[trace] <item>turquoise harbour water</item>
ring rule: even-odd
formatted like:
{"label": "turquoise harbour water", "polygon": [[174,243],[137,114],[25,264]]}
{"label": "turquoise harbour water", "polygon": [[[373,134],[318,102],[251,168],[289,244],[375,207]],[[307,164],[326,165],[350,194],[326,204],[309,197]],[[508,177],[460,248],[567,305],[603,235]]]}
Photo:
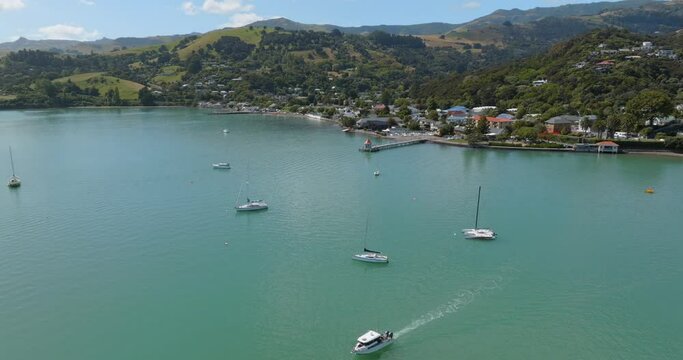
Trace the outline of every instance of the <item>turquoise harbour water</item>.
{"label": "turquoise harbour water", "polygon": [[[369,329],[395,331],[397,342],[371,359],[683,359],[683,226],[683,161],[677,158],[480,150],[425,144],[368,154],[357,151],[365,137],[341,133],[338,126],[304,119],[255,115],[211,116],[198,109],[98,109],[0,112],[0,153],[12,146],[16,171],[24,183],[20,189],[0,188],[0,359],[353,359],[350,350],[358,336]],[[494,227],[500,238],[490,242],[464,240],[459,229],[473,226],[477,186],[482,185],[480,225]],[[249,178],[251,197],[267,200],[269,211],[237,215],[233,209],[240,185]],[[365,244],[390,255],[390,264],[377,266],[350,260]],[[5,182],[10,176],[9,153],[0,157]],[[230,161],[232,170],[213,170],[210,163]],[[649,185],[657,190],[652,196],[643,192]],[[382,176],[371,175],[379,167]]]}

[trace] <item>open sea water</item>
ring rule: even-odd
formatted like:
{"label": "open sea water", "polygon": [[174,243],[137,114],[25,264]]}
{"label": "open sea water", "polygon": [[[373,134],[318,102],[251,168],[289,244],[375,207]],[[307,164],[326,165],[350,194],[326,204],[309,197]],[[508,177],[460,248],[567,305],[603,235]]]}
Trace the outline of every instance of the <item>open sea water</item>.
{"label": "open sea water", "polygon": [[[398,341],[372,359],[683,359],[683,159],[645,156],[481,150],[425,144],[372,153],[356,151],[366,138],[360,134],[343,134],[337,125],[293,117],[250,115],[212,116],[199,109],[73,109],[0,112],[0,166],[7,180],[11,174],[8,146],[12,146],[16,171],[23,183],[20,189],[0,188],[0,359],[348,359],[356,338],[369,329],[394,331]],[[479,226],[493,227],[499,235],[495,241],[464,240],[459,230],[474,226],[477,187],[482,186]],[[233,210],[240,187],[249,181],[248,197],[265,199],[271,208],[259,213],[237,213]],[[391,258],[388,265],[358,263],[350,258],[365,247],[382,251]],[[232,170],[213,170],[211,163],[230,161]],[[644,194],[647,186],[655,187],[656,194]]]}

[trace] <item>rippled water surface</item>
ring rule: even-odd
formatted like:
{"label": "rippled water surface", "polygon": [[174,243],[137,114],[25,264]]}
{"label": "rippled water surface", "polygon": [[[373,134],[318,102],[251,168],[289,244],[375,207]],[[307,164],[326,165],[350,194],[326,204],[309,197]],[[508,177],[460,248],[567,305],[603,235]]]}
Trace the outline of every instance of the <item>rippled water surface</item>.
{"label": "rippled water surface", "polygon": [[[683,359],[683,226],[683,161],[675,158],[485,151],[425,144],[368,154],[356,151],[365,138],[344,133],[328,123],[286,117],[248,116],[211,116],[195,108],[0,112],[0,152],[12,145],[16,170],[23,182],[21,189],[0,189],[0,359],[347,359],[356,338],[368,329],[393,330],[399,339],[384,352],[369,358],[396,359]],[[493,242],[464,240],[459,230],[474,224],[477,186],[482,185],[480,224],[493,227],[501,235]],[[236,214],[233,209],[241,184],[249,180],[249,197],[266,199],[271,209],[260,213]],[[381,250],[391,257],[388,265],[357,264],[350,257],[365,246]],[[5,178],[11,176],[8,153],[0,159]],[[213,170],[211,162],[230,161],[231,170]],[[645,195],[644,188],[654,186],[656,194]]]}

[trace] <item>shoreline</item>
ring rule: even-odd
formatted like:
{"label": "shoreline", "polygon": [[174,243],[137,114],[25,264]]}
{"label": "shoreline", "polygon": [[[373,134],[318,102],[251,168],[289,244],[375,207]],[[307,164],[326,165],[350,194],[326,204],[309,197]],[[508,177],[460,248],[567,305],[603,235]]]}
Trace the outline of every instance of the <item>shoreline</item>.
{"label": "shoreline", "polygon": [[645,156],[651,156],[672,157],[676,157],[683,158],[683,153],[677,153],[669,151],[662,151],[642,150],[630,150],[624,151],[623,155]]}
{"label": "shoreline", "polygon": [[[403,140],[407,141],[412,140],[424,140],[428,143],[446,146],[452,146],[465,148],[499,150],[526,151],[539,151],[569,153],[577,153],[571,149],[557,148],[508,147],[504,146],[493,146],[485,145],[473,147],[465,143],[457,143],[434,136],[412,136],[404,137],[388,136],[372,131],[361,129],[354,129],[346,134],[360,134],[371,137],[381,139],[388,139],[398,141]],[[206,110],[210,110],[210,108],[200,108],[192,106],[176,105],[150,106],[143,106],[85,106],[62,108],[42,108],[20,109],[1,109],[17,111],[76,109],[123,109],[132,108],[136,109],[145,108],[182,108]],[[213,114],[216,115],[261,115],[281,117],[292,117],[314,121],[323,122],[339,125],[340,130],[344,128],[335,120],[323,117],[316,119],[312,118],[306,114],[278,111],[280,112],[249,112],[229,114]],[[651,150],[635,150],[625,150],[616,155],[648,156],[659,157],[683,158],[683,153],[676,153],[671,151]]]}

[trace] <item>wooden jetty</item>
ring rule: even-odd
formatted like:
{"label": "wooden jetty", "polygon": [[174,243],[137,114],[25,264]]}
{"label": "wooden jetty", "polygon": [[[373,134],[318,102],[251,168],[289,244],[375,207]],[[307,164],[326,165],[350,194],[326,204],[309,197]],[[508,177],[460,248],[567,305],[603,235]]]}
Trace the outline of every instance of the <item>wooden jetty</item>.
{"label": "wooden jetty", "polygon": [[390,143],[386,144],[377,145],[373,145],[369,138],[368,138],[360,149],[359,147],[359,151],[366,152],[377,152],[383,150],[401,147],[419,144],[427,142],[427,139],[421,139]]}

